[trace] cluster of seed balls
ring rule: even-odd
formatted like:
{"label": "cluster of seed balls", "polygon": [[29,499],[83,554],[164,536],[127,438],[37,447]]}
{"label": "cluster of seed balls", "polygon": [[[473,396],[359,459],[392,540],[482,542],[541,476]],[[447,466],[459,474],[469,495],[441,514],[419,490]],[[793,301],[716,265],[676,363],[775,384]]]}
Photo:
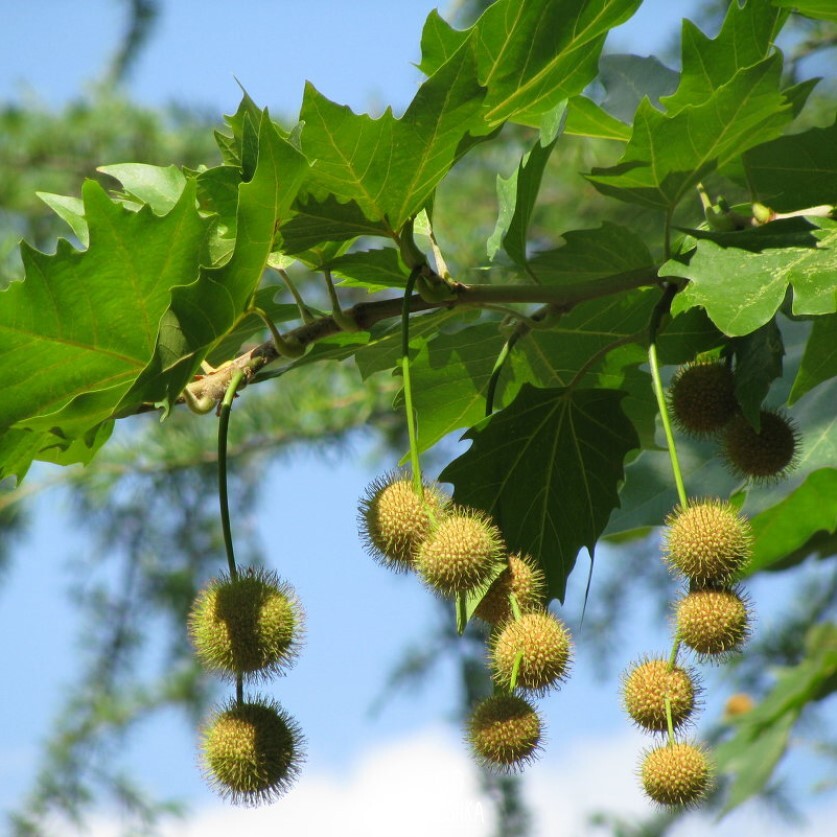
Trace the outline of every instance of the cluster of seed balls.
{"label": "cluster of seed balls", "polygon": [[[297,655],[303,630],[303,612],[292,588],[274,574],[259,568],[248,568],[245,572],[212,580],[196,597],[188,618],[188,631],[198,659],[205,669],[241,684],[280,676],[293,663]],[[234,804],[254,806],[271,802],[283,794],[295,779],[304,758],[304,741],[298,725],[276,701],[256,694],[247,699],[235,697],[214,711],[204,726],[202,734],[202,757],[204,772],[211,786]]]}
{"label": "cluster of seed balls", "polygon": [[361,536],[372,556],[396,572],[415,571],[426,585],[441,596],[481,598],[473,614],[492,626],[487,657],[496,691],[476,706],[468,722],[467,738],[476,759],[484,765],[506,771],[518,770],[536,757],[543,741],[543,722],[531,698],[542,695],[559,686],[567,674],[573,647],[569,631],[545,606],[545,578],[530,555],[509,554],[500,531],[491,518],[481,511],[454,505],[437,485],[424,485],[420,494],[408,476],[394,472],[373,482],[360,504],[359,525]]}
{"label": "cluster of seed balls", "polygon": [[697,438],[715,437],[719,441],[721,455],[731,471],[738,476],[756,483],[767,483],[782,479],[796,464],[799,437],[794,424],[783,412],[767,409],[760,410],[758,428],[754,427],[741,411],[735,394],[736,382],[732,370],[722,361],[708,361],[689,364],[681,368],[672,379],[669,391],[669,402],[675,423],[684,432]]}
{"label": "cluster of seed balls", "polygon": [[[650,799],[664,806],[692,806],[701,800],[712,786],[712,765],[705,750],[693,742],[677,740],[677,735],[693,720],[702,690],[695,672],[676,663],[681,644],[692,650],[700,661],[718,661],[741,649],[750,631],[750,608],[736,581],[751,555],[753,538],[750,524],[730,504],[719,499],[701,499],[675,509],[666,521],[664,558],[673,572],[687,583],[688,591],[675,603],[675,649],[670,658],[646,658],[630,668],[623,678],[623,700],[626,711],[638,726],[649,733],[667,735],[667,742],[646,752],[639,771],[643,787]],[[760,431],[753,428],[740,411],[735,395],[735,379],[730,369],[721,362],[688,364],[674,376],[668,398],[676,425],[693,436],[720,435],[723,456],[734,473],[757,482],[776,480],[790,470],[795,460],[799,437],[789,420],[778,412],[762,410]]]}

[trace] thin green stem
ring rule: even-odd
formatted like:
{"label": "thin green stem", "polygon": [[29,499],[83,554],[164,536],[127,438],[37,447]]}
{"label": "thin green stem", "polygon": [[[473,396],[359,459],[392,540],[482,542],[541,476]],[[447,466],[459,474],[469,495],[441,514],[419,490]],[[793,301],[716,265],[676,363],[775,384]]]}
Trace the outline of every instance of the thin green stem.
{"label": "thin green stem", "polygon": [[416,493],[419,497],[423,497],[423,487],[418,448],[416,420],[413,404],[410,371],[409,348],[409,327],[410,299],[417,279],[421,270],[421,265],[413,268],[406,284],[402,309],[402,353],[401,362],[406,415],[410,452],[413,486]]}
{"label": "thin green stem", "polygon": [[304,302],[301,295],[287,272],[279,268],[278,272],[293,297],[299,311],[300,316],[304,323],[308,324],[314,321],[314,318]]}
{"label": "thin green stem", "polygon": [[518,600],[514,593],[509,593],[509,601],[513,616],[516,622],[522,618],[522,614]]}
{"label": "thin green stem", "polygon": [[516,688],[520,669],[523,659],[523,651],[518,651],[515,657],[513,664],[510,681],[510,691],[513,692]]}
{"label": "thin green stem", "polygon": [[669,660],[669,666],[668,664],[669,672],[673,670],[676,664],[679,652],[680,646],[680,641],[676,636],[675,638]]}
{"label": "thin green stem", "polygon": [[233,545],[230,518],[227,478],[227,449],[228,431],[231,408],[236,391],[243,380],[244,375],[242,370],[236,370],[233,374],[220,407],[218,437],[218,478],[220,509],[223,534],[231,580],[238,577]]}
{"label": "thin green stem", "polygon": [[662,385],[657,358],[656,343],[651,342],[648,351],[649,362],[652,378],[653,387],[665,435],[679,500],[681,508],[687,508],[688,503],[676,448],[670,420],[668,414],[668,409]]}
{"label": "thin green stem", "polygon": [[323,273],[326,280],[327,289],[332,309],[332,317],[343,331],[354,332],[358,330],[357,323],[342,309],[334,284],[330,270],[324,268]]}
{"label": "thin green stem", "polygon": [[666,696],[665,701],[666,715],[669,745],[674,745],[676,741],[674,734],[674,729],[671,708],[671,702],[670,697]]}

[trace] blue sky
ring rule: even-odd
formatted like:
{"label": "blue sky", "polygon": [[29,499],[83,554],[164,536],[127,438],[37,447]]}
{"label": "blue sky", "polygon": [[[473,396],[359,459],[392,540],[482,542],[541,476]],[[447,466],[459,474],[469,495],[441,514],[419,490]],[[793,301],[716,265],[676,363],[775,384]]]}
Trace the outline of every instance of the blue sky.
{"label": "blue sky", "polygon": [[[343,828],[348,837],[438,832],[455,821],[459,837],[487,835],[459,731],[445,723],[455,701],[455,672],[445,665],[419,695],[398,698],[375,719],[368,711],[405,644],[419,640],[435,619],[436,603],[413,579],[391,577],[364,555],[356,535],[355,502],[375,473],[367,463],[368,445],[359,437],[350,455],[336,462],[302,454],[271,471],[264,494],[272,500],[255,518],[261,534],[269,559],[296,588],[308,612],[308,642],[294,671],[269,689],[303,725],[309,741],[309,761],[298,790],[269,812],[221,813],[195,768],[194,735],[177,717],[166,717],[147,728],[129,750],[126,758],[152,790],[184,796],[196,812],[192,833],[210,837],[236,827],[250,834],[272,833],[282,823],[293,834],[295,817],[322,824],[307,833],[335,833],[327,816],[366,823],[364,832]],[[239,98],[236,76],[257,102],[281,114],[296,114],[306,78],[331,98],[359,110],[405,107],[418,83],[419,36],[425,16],[437,4],[423,0],[357,0],[353,2],[260,0],[244,3],[168,0],[158,29],[129,83],[130,95],[152,106],[176,100],[205,108],[212,114],[233,111]],[[60,492],[48,492],[37,499],[34,534],[17,550],[13,570],[0,592],[0,635],[23,638],[0,647],[0,665],[13,685],[4,691],[5,721],[0,728],[0,807],[12,806],[36,770],[39,744],[61,704],[63,685],[71,682],[78,649],[77,621],[63,594],[71,581],[66,562],[88,546],[69,519]],[[595,678],[592,662],[581,657],[567,686],[543,703],[550,731],[547,754],[529,773],[530,797],[539,817],[539,836],[580,833],[582,806],[620,806],[627,812],[646,812],[632,771],[645,740],[631,731],[618,706],[618,672],[605,684]],[[7,3],[0,35],[0,102],[31,94],[54,108],[85,93],[116,46],[123,24],[120,5],[106,0]],[[686,4],[653,0],[613,38],[613,48],[648,55],[675,31]],[[665,633],[655,628],[649,609],[641,607],[632,629],[629,657],[654,648],[665,651]],[[576,629],[585,573],[573,576],[566,619]],[[714,717],[727,693],[720,687],[709,702],[707,717]],[[104,812],[96,836],[115,833],[109,812]],[[744,834],[740,819],[712,834]],[[328,508],[329,525],[304,510],[315,508]],[[709,833],[704,825],[685,825],[681,835]],[[765,607],[759,626],[768,627],[773,617]],[[784,833],[759,824],[763,836]],[[601,565],[618,556],[602,551]],[[757,610],[762,593],[753,589]]]}

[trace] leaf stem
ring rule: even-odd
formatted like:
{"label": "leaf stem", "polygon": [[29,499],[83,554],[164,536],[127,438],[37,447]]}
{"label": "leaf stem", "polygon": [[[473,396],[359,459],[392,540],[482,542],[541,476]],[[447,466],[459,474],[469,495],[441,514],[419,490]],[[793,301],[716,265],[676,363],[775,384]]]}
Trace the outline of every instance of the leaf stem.
{"label": "leaf stem", "polygon": [[227,449],[228,431],[231,408],[236,391],[243,380],[244,375],[242,370],[235,370],[220,406],[218,436],[218,482],[221,519],[223,534],[229,569],[231,579],[236,579],[238,575],[234,553],[231,528],[228,494],[227,473]]}
{"label": "leaf stem", "polygon": [[314,318],[304,302],[301,295],[287,272],[283,269],[276,270],[280,276],[293,297],[299,311],[300,316],[304,323],[308,324],[314,321]]}

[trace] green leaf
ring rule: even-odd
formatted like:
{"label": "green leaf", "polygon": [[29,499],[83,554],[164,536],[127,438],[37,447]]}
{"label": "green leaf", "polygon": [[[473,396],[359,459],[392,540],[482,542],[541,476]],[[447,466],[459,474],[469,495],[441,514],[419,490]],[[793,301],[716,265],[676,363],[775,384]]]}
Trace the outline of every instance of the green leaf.
{"label": "green leaf", "polygon": [[729,5],[722,27],[716,38],[710,39],[689,20],[683,20],[681,44],[682,68],[679,86],[674,94],[661,101],[670,115],[705,102],[732,79],[738,71],[755,65],[767,58],[773,46],[773,41],[787,15],[770,6],[763,0],[750,0],[744,6],[734,3]]}
{"label": "green leaf", "polygon": [[695,305],[701,305],[721,331],[732,336],[744,335],[756,330],[771,319],[784,299],[789,284],[794,288],[793,313],[798,314],[828,314],[837,310],[837,287],[834,282],[837,263],[837,222],[819,218],[810,220],[818,227],[813,234],[819,243],[817,248],[790,247],[782,249],[770,249],[756,254],[733,248],[723,248],[707,240],[698,242],[697,249],[688,266],[671,260],[660,267],[660,276],[677,276],[689,279],[690,283],[675,299],[672,310],[675,314]]}
{"label": "green leaf", "polygon": [[654,274],[656,267],[649,251],[641,237],[627,228],[605,221],[600,228],[570,231],[563,235],[565,246],[537,254],[530,260],[529,269],[543,285],[557,285],[599,280],[623,274],[648,272],[649,280]]}
{"label": "green leaf", "polygon": [[343,280],[341,285],[351,287],[358,286],[365,287],[371,292],[385,288],[405,288],[408,277],[400,261],[398,251],[393,248],[358,251],[338,256],[326,262],[322,267],[330,270]]}
{"label": "green leaf", "polygon": [[392,230],[397,231],[426,205],[438,183],[471,141],[468,135],[488,132],[479,116],[485,91],[477,82],[473,55],[470,50],[461,50],[433,74],[421,87],[401,119],[396,119],[389,108],[377,119],[353,113],[348,107],[337,105],[320,94],[309,82],[306,86],[300,118],[304,121],[303,146],[306,155],[315,162],[311,177],[317,185],[327,190],[342,202],[355,201],[367,218],[373,221],[386,220]]}
{"label": "green leaf", "polygon": [[588,178],[601,193],[626,201],[664,210],[672,210],[691,188],[716,167],[737,156],[750,147],[778,135],[782,128],[792,117],[789,106],[780,91],[781,57],[776,54],[754,66],[741,70],[702,104],[685,108],[673,114],[662,114],[645,98],[637,109],[631,138],[619,163],[613,167],[593,169]]}
{"label": "green leaf", "polygon": [[793,10],[799,13],[815,19],[837,22],[837,8],[834,7],[833,0],[772,0],[774,6]]}
{"label": "green leaf", "polygon": [[236,227],[236,240],[231,258],[222,267],[203,269],[197,281],[173,289],[171,305],[161,323],[154,356],[122,403],[120,408],[127,409],[140,402],[171,405],[190,380],[207,352],[232,328],[247,308],[260,281],[272,247],[277,220],[287,216],[309,168],[307,161],[289,142],[281,137],[265,110],[260,124],[258,161],[252,181],[240,185]]}
{"label": "green leaf", "polygon": [[423,28],[421,38],[421,52],[422,58],[418,68],[427,76],[433,75],[443,64],[447,62],[469,37],[468,31],[456,30],[446,21],[442,18],[436,8],[429,13]]}
{"label": "green leaf", "polygon": [[[385,324],[374,328],[368,345],[357,352],[356,360],[361,376],[365,379],[378,372],[395,369],[401,357],[402,347],[402,337],[400,323],[394,324]],[[410,355],[412,359],[428,338],[437,335],[445,324],[454,321],[461,321],[461,312],[444,310],[426,313],[410,318]]]}
{"label": "green leaf", "polygon": [[761,725],[743,724],[733,739],[715,747],[713,756],[720,771],[726,774],[734,774],[734,779],[727,792],[727,801],[723,811],[730,811],[761,791],[770,779],[777,764],[786,751],[791,732],[799,716],[799,710],[785,713],[774,721]]}
{"label": "green leaf", "polygon": [[764,699],[737,721],[735,733],[732,738],[716,747],[714,754],[720,770],[733,776],[724,811],[729,811],[762,790],[772,775],[775,766],[786,750],[793,727],[808,703],[822,699],[833,693],[837,679],[837,625],[827,622],[810,627],[805,639],[805,656],[798,665],[779,669],[775,685]]}
{"label": "green leaf", "polygon": [[837,155],[833,152],[837,144],[837,122],[826,128],[813,128],[802,133],[779,138],[750,149],[744,154],[744,164],[749,187],[757,192],[761,201],[777,212],[793,211],[822,204],[831,205],[837,202]]}
{"label": "green leaf", "polygon": [[424,343],[411,363],[411,377],[413,385],[413,398],[418,419],[419,451],[427,450],[450,432],[476,424],[484,417],[487,386],[498,355],[505,341],[496,323],[481,323],[449,334],[440,334]]}
{"label": "green leaf", "polygon": [[493,260],[501,246],[517,265],[525,266],[527,259],[526,251],[528,227],[537,198],[546,165],[561,133],[561,127],[566,117],[566,103],[555,111],[550,130],[546,133],[542,132],[530,151],[525,154],[516,171],[509,178],[497,177],[499,212],[495,229],[488,241],[488,257]]}
{"label": "green leaf", "polygon": [[627,54],[611,54],[602,56],[599,65],[599,79],[607,92],[601,104],[604,110],[623,123],[630,123],[642,99],[647,97],[653,106],[659,106],[660,98],[674,92],[681,74],[668,68],[653,56],[643,57]]}
{"label": "green leaf", "polygon": [[761,406],[769,390],[771,382],[782,375],[782,359],[785,353],[781,333],[773,319],[763,326],[745,337],[735,339],[731,342],[736,355],[735,380],[735,394],[743,413],[754,428],[759,429]]}
{"label": "green leaf", "polygon": [[614,391],[553,389],[543,391],[525,384],[512,404],[464,434],[473,442],[469,450],[446,467],[439,480],[454,483],[456,502],[483,509],[494,516],[511,550],[524,550],[540,561],[547,575],[549,596],[563,600],[567,579],[583,546],[592,554],[597,540],[618,500],[617,488],[623,477],[623,458],[639,443],[634,428],[621,409],[622,394]]}
{"label": "green leaf", "polygon": [[175,166],[162,167],[138,163],[124,163],[97,167],[98,171],[111,176],[118,180],[129,195],[136,198],[142,203],[149,205],[156,214],[163,215],[171,211],[179,200],[186,183],[186,178],[179,168]]}
{"label": "green leaf", "polygon": [[771,248],[800,247],[817,247],[817,239],[814,234],[817,228],[805,217],[793,217],[773,220],[769,223],[754,227],[747,227],[741,230],[729,231],[717,231],[706,229],[693,229],[681,228],[686,233],[699,240],[709,240],[723,247],[731,247],[758,253]]}
{"label": "green leaf", "polygon": [[812,331],[805,348],[805,352],[788,399],[788,404],[792,405],[805,394],[827,380],[837,375],[837,315],[818,316],[814,321]]}
{"label": "green leaf", "polygon": [[393,238],[393,232],[388,223],[384,221],[370,221],[355,202],[340,203],[334,196],[330,195],[320,200],[308,196],[301,202],[295,204],[293,217],[280,227],[283,253],[298,254],[309,250],[325,242],[336,242],[349,241],[362,236],[368,236]]}
{"label": "green leaf", "polygon": [[80,198],[59,195],[43,192],[36,192],[37,196],[71,227],[74,234],[82,246],[86,248],[89,244],[89,232],[87,222],[84,216],[84,204]]}
{"label": "green leaf", "polygon": [[750,521],[753,528],[754,538],[753,553],[745,571],[747,577],[782,561],[820,532],[831,534],[837,530],[837,468],[824,468],[810,473],[804,483],[775,505],[752,517]]}
{"label": "green leaf", "polygon": [[498,0],[488,8],[471,28],[463,32],[456,31],[434,13],[429,16],[423,33],[421,70],[428,74],[435,72],[459,50],[474,49],[478,64],[478,81],[488,90],[484,105],[484,119],[492,128],[508,120],[535,127],[539,126],[542,115],[554,109],[560,101],[579,94],[596,75],[598,59],[608,31],[629,19],[640,5],[640,0]]}
{"label": "green leaf", "polygon": [[0,429],[22,422],[46,430],[59,426],[67,438],[77,436],[109,417],[153,353],[160,319],[168,306],[172,287],[196,275],[206,226],[195,208],[194,187],[187,186],[175,208],[166,216],[156,216],[149,207],[134,213],[112,202],[95,182],[89,180],[83,187],[85,213],[90,232],[90,248],[79,253],[60,241],[55,256],[46,256],[24,245],[22,251],[27,279],[11,285],[3,294],[0,309],[0,363],[7,393],[0,406]]}
{"label": "green leaf", "polygon": [[609,114],[599,106],[585,96],[575,96],[569,102],[568,116],[564,132],[571,135],[614,140],[626,142],[630,139],[631,133],[630,127]]}

